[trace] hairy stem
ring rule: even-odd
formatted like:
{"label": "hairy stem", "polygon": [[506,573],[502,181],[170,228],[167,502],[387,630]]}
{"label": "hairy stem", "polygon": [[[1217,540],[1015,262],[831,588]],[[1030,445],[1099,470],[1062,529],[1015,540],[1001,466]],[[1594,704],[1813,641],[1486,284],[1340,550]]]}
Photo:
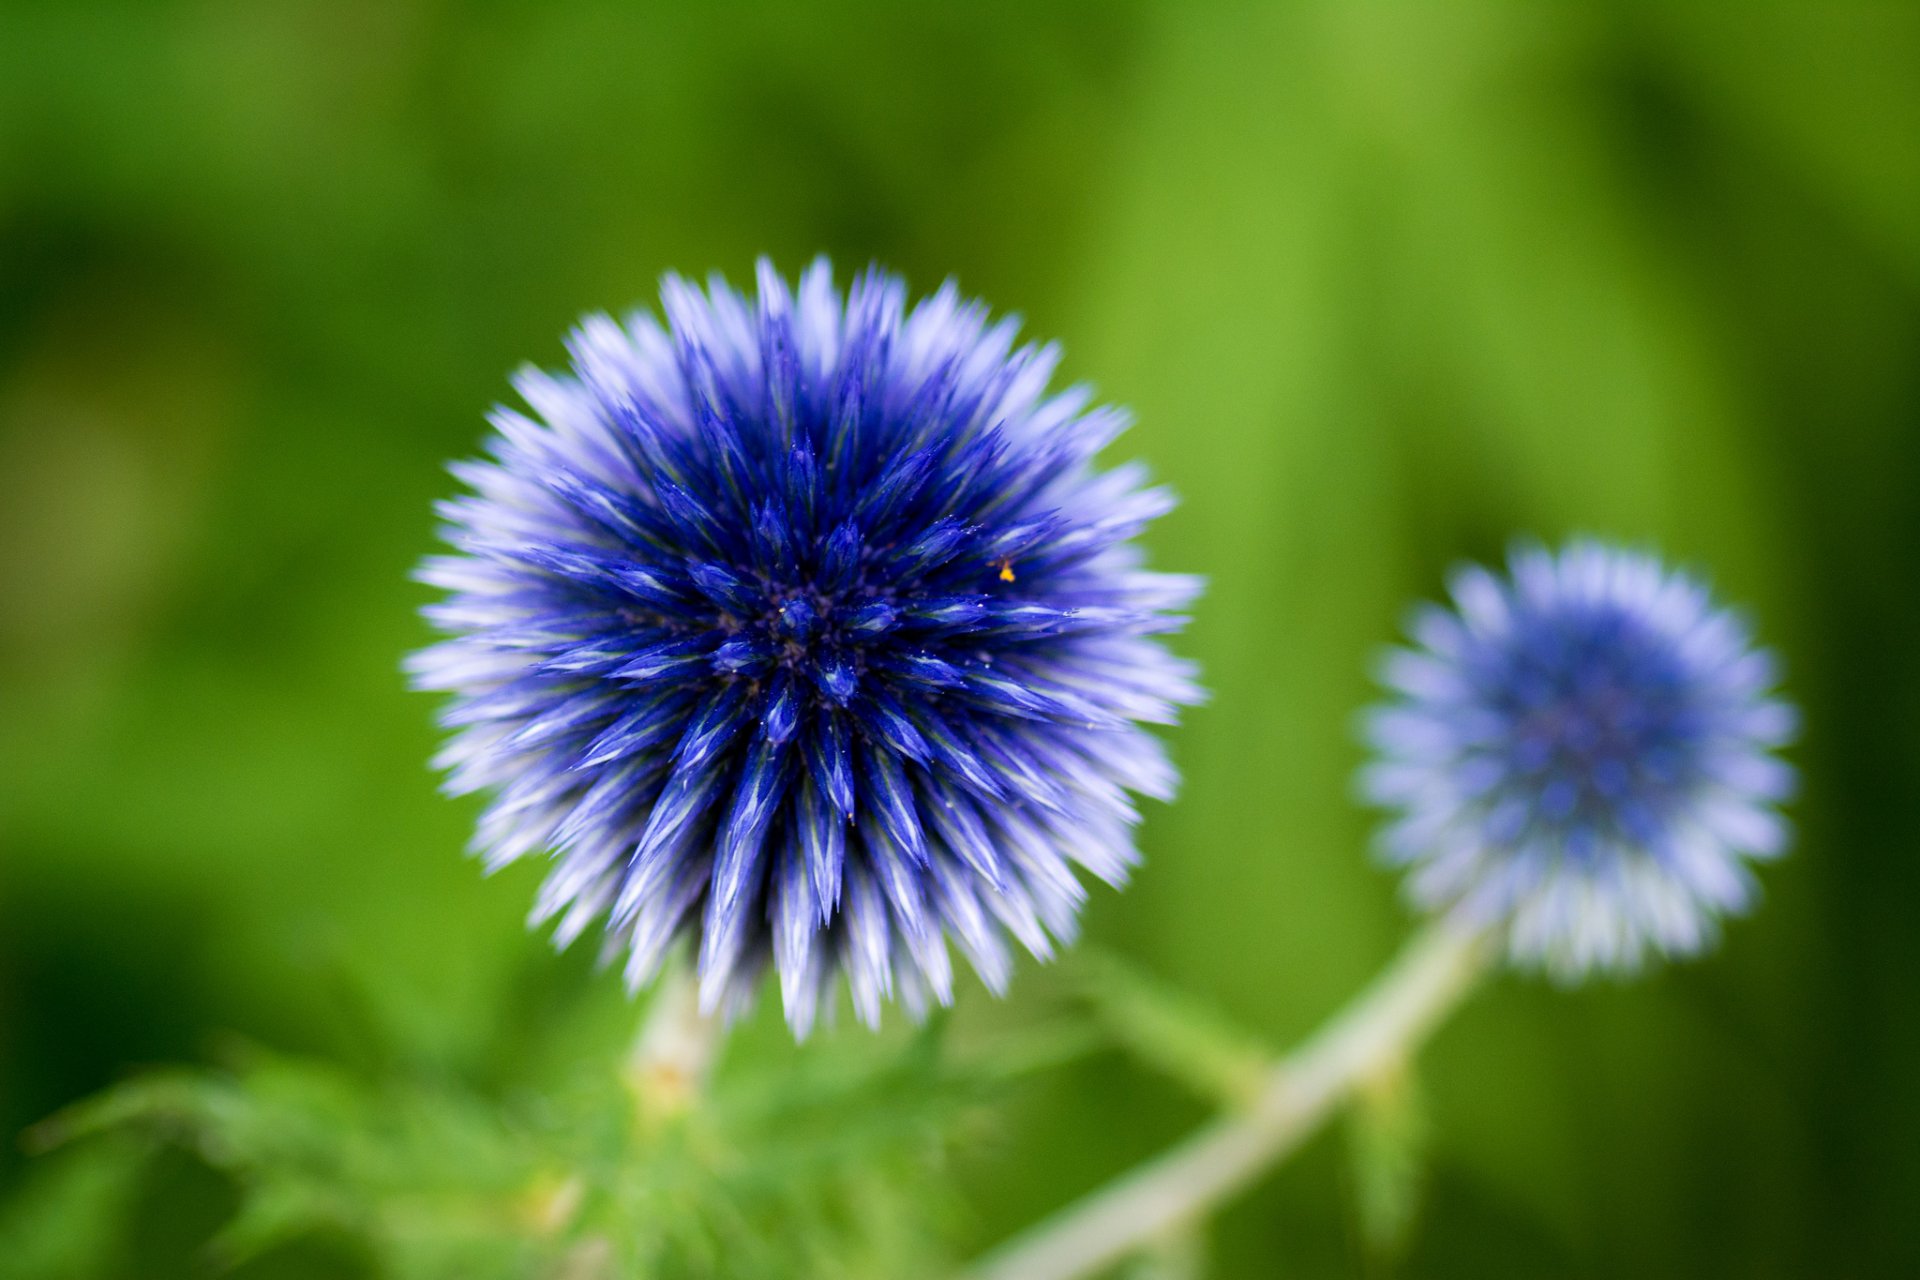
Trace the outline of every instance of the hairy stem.
{"label": "hairy stem", "polygon": [[1490,952],[1485,938],[1438,923],[1413,940],[1385,973],[1301,1047],[1272,1068],[1258,1097],[1246,1111],[1221,1117],[1171,1149],[999,1247],[976,1264],[965,1280],[1069,1280],[1094,1274],[1139,1249],[1191,1225],[1298,1146],[1358,1084],[1406,1059],[1462,998],[1485,969]]}
{"label": "hairy stem", "polygon": [[661,977],[625,1065],[625,1075],[643,1120],[651,1123],[684,1113],[697,1101],[710,1074],[724,1030],[721,1019],[700,1012],[696,978],[688,967],[676,965]]}

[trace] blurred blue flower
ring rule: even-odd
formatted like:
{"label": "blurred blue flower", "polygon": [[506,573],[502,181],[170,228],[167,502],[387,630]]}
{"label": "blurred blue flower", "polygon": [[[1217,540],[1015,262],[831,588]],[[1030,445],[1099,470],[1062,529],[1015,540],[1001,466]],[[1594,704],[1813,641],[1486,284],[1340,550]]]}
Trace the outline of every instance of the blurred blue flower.
{"label": "blurred blue flower", "polygon": [[1772,753],[1794,734],[1794,711],[1770,693],[1777,671],[1735,614],[1714,606],[1702,584],[1647,555],[1578,539],[1556,554],[1532,545],[1515,549],[1506,580],[1473,566],[1453,577],[1454,612],[1427,605],[1413,620],[1414,648],[1389,651],[1381,677],[1398,699],[1371,712],[1366,727],[1377,758],[1361,775],[1365,794],[1394,815],[1380,841],[1387,860],[1408,868],[1407,890],[1416,904],[1499,932],[1512,961],[1571,981],[1593,970],[1633,971],[1648,953],[1687,955],[1712,943],[1719,916],[1744,911],[1755,894],[1749,863],[1782,853],[1788,832],[1775,807],[1793,788],[1793,772]]}
{"label": "blurred blue flower", "polygon": [[1128,422],[1078,388],[1049,394],[1057,349],[1015,345],[1017,326],[946,288],[909,309],[899,279],[870,270],[842,297],[821,260],[792,289],[763,261],[753,300],[714,277],[705,292],[674,276],[662,285],[666,329],[647,314],[590,318],[570,337],[571,373],[520,372],[515,385],[540,420],[498,409],[487,460],[453,465],[473,494],[440,504],[453,555],[428,558],[418,576],[451,594],[424,612],[449,638],[409,660],[417,686],[456,694],[442,720],[455,734],[438,759],[451,793],[491,792],[473,844],[492,868],[542,850],[555,859],[532,914],[566,944],[599,919],[631,985],[646,982],[678,936],[697,938],[702,1005],[737,1012],[771,958],[793,1029],[804,1036],[844,971],[858,1016],[872,1024],[889,994],[918,1009],[951,999],[950,938],[995,991],[1009,979],[1009,936],[1040,957],[1073,933],[1082,890],[1071,864],[1118,884],[1134,861],[1132,792],[1167,798],[1176,775],[1141,721],[1164,723],[1199,696],[1190,671],[1152,636],[1177,628],[1198,581],[1145,570],[1132,538],[1173,503],[1136,465],[1096,471],[1091,460]]}

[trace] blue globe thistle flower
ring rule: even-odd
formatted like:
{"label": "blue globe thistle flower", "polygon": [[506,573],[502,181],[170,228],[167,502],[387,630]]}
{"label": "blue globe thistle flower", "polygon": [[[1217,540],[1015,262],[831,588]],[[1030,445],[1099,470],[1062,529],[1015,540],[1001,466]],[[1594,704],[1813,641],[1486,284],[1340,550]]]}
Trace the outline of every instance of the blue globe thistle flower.
{"label": "blue globe thistle flower", "polygon": [[1792,790],[1793,772],[1772,753],[1794,733],[1793,710],[1770,694],[1776,664],[1752,643],[1740,617],[1714,606],[1702,584],[1646,555],[1578,539],[1556,555],[1532,545],[1515,549],[1505,581],[1476,566],[1458,571],[1451,584],[1456,611],[1426,606],[1410,627],[1419,647],[1390,651],[1381,678],[1399,699],[1370,713],[1367,732],[1379,758],[1361,774],[1364,792],[1395,816],[1380,840],[1385,858],[1410,870],[1405,887],[1416,904],[1497,931],[1514,963],[1572,981],[1594,970],[1632,971],[1651,953],[1685,955],[1711,944],[1719,917],[1745,911],[1756,891],[1748,863],[1782,853],[1788,832],[1774,805]]}
{"label": "blue globe thistle flower", "polygon": [[821,260],[792,289],[763,261],[753,300],[714,277],[705,292],[675,276],[663,282],[664,329],[651,315],[588,318],[570,338],[571,373],[520,372],[514,383],[540,420],[497,409],[487,460],[451,468],[473,493],[439,505],[455,554],[427,559],[417,576],[452,594],[424,611],[450,637],[410,659],[416,685],[456,695],[445,713],[447,791],[492,793],[473,844],[491,869],[544,850],[554,859],[532,914],[563,946],[599,920],[631,986],[647,982],[676,938],[696,938],[702,1006],[737,1012],[771,959],[792,1028],[804,1036],[844,972],[858,1016],[872,1025],[889,994],[918,1010],[951,999],[950,938],[996,992],[1009,980],[1009,937],[1041,957],[1072,935],[1083,891],[1073,866],[1118,885],[1134,862],[1132,793],[1170,797],[1176,774],[1141,722],[1166,723],[1200,696],[1189,668],[1152,637],[1177,628],[1198,581],[1146,570],[1132,538],[1173,503],[1136,465],[1096,471],[1091,459],[1128,424],[1081,388],[1049,393],[1057,349],[1015,345],[1017,327],[947,287],[908,310],[902,281],[871,269],[842,298]]}

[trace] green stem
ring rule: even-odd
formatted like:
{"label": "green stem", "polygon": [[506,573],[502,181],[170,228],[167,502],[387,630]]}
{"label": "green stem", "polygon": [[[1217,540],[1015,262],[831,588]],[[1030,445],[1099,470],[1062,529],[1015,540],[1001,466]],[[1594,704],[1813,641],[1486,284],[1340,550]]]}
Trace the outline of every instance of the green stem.
{"label": "green stem", "polygon": [[1485,937],[1437,923],[1412,941],[1388,970],[1299,1049],[1273,1067],[1251,1108],[1220,1118],[1165,1153],[1002,1245],[977,1263],[964,1280],[1069,1280],[1094,1274],[1143,1247],[1190,1226],[1297,1147],[1357,1085],[1410,1056],[1483,974],[1491,953]]}
{"label": "green stem", "polygon": [[625,1066],[626,1077],[644,1121],[654,1122],[686,1112],[697,1100],[711,1071],[725,1030],[721,1019],[700,1012],[696,979],[689,966],[675,965],[661,976]]}

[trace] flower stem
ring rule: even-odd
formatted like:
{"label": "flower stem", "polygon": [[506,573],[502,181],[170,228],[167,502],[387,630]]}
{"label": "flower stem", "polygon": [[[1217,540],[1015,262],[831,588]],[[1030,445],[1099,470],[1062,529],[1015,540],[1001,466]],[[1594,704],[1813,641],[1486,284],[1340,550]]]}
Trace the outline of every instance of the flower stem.
{"label": "flower stem", "polygon": [[696,978],[690,968],[678,964],[661,976],[625,1065],[625,1075],[642,1119],[650,1124],[685,1113],[700,1096],[715,1060],[724,1028],[721,1018],[704,1015],[699,1008]]}
{"label": "flower stem", "polygon": [[1262,1090],[1248,1110],[1219,1118],[1178,1145],[999,1247],[975,1265],[964,1280],[1068,1280],[1093,1274],[1141,1248],[1188,1227],[1299,1145],[1358,1084],[1404,1061],[1472,987],[1491,955],[1486,938],[1443,924],[1435,924],[1413,940],[1385,973],[1297,1050],[1270,1069]]}

